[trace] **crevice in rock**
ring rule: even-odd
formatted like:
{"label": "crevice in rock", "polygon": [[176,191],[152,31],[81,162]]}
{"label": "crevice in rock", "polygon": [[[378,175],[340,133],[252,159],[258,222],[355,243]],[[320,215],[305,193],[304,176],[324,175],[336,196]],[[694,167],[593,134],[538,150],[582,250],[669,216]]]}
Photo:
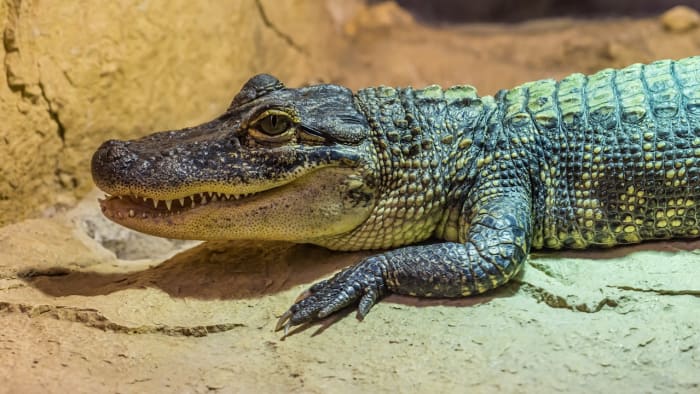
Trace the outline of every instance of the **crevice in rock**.
{"label": "crevice in rock", "polygon": [[16,43],[15,30],[16,20],[18,17],[18,10],[19,6],[18,1],[12,1],[8,0],[4,2],[7,9],[6,19],[2,21],[3,45],[4,50],[3,65],[5,74],[6,84],[11,91],[17,91],[16,87],[11,84],[11,74],[8,66],[8,55],[13,52],[18,50]]}
{"label": "crevice in rock", "polygon": [[18,272],[18,277],[22,279],[30,279],[43,276],[48,277],[54,277],[65,276],[70,274],[70,270],[64,267],[52,267],[43,271],[32,268]]}
{"label": "crevice in rock", "polygon": [[536,259],[530,258],[527,263],[528,263],[528,268],[530,267],[538,271],[551,278],[556,280],[561,281],[561,276],[555,274],[549,265],[539,262]]}
{"label": "crevice in rock", "polygon": [[287,34],[283,32],[276,26],[272,22],[267,15],[261,2],[261,0],[256,0],[255,3],[261,18],[266,27],[270,28],[273,32],[287,43],[291,47],[302,54],[306,54],[306,50],[295,42],[292,37]]}
{"label": "crevice in rock", "polygon": [[[6,0],[7,13],[7,17],[3,24],[3,44],[5,51],[3,62],[7,87],[12,91],[19,93],[23,98],[27,98],[36,103],[37,93],[34,89],[28,89],[38,85],[40,96],[45,102],[48,114],[52,121],[56,124],[58,137],[60,138],[62,145],[65,145],[65,139],[66,129],[59,117],[58,111],[53,107],[51,101],[46,93],[44,85],[40,79],[37,84],[31,83],[26,85],[26,81],[19,83],[12,83],[13,77],[11,68],[8,64],[8,55],[20,52],[17,36],[18,24],[20,13],[21,0]],[[38,63],[34,65],[38,68]]]}
{"label": "crevice in rock", "polygon": [[224,323],[211,325],[181,326],[157,325],[158,326],[144,325],[133,327],[126,326],[113,322],[96,310],[92,309],[50,305],[35,305],[0,302],[0,313],[19,313],[31,318],[40,317],[83,324],[85,326],[111,332],[123,334],[157,334],[180,337],[202,337],[211,334],[224,332],[246,326],[240,323]]}
{"label": "crevice in rock", "polygon": [[42,97],[46,103],[49,115],[52,120],[56,123],[57,127],[57,133],[60,139],[62,144],[65,145],[65,134],[66,130],[59,117],[58,111],[53,108],[50,100],[47,96],[45,90],[44,84],[40,81],[38,85],[40,89]]}
{"label": "crevice in rock", "polygon": [[589,302],[576,302],[576,299],[572,299],[559,295],[553,293],[545,289],[523,281],[517,281],[518,284],[529,294],[536,300],[545,304],[550,307],[558,309],[567,309],[573,311],[588,313],[595,313],[600,311],[606,306],[611,307],[615,307],[619,306],[619,301],[606,296],[597,301],[597,303]]}
{"label": "crevice in rock", "polygon": [[626,291],[642,292],[647,293],[653,293],[661,295],[668,295],[672,296],[681,295],[688,295],[700,297],[700,290],[671,290],[663,289],[643,288],[639,288],[631,286],[622,286],[608,285],[608,287]]}
{"label": "crevice in rock", "polygon": [[23,283],[15,283],[5,287],[0,287],[0,291],[11,291],[27,287],[27,285]]}

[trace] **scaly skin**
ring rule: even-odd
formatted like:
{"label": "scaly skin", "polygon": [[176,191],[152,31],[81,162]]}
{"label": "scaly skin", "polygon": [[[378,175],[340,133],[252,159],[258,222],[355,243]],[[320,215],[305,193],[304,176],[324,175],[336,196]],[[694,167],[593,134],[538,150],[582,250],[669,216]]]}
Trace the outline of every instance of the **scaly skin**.
{"label": "scaly skin", "polygon": [[[386,249],[309,288],[307,297],[294,304],[279,320],[278,329],[319,319],[357,302],[359,317],[364,317],[379,298],[390,292],[427,297],[456,297],[482,293],[506,283],[516,273],[532,248],[568,248],[605,247],[648,240],[698,236],[699,212],[695,205],[700,198],[700,57],[603,71],[588,77],[577,73],[560,81],[542,80],[480,98],[471,86],[392,89],[385,87],[363,89],[355,94],[339,86],[323,85],[291,90],[269,75],[254,76],[242,89],[226,113],[212,122],[190,129],[155,134],[136,141],[108,141],[93,155],[92,174],[99,187],[113,196],[102,202],[104,214],[131,228],[161,236],[197,239],[271,239],[313,243],[337,250]],[[431,237],[438,242],[410,246]]]}

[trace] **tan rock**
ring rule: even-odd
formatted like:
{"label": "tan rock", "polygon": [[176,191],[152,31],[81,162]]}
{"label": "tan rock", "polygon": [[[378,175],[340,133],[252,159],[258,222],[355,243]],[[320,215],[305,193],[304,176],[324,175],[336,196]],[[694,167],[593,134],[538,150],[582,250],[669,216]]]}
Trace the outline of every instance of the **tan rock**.
{"label": "tan rock", "polygon": [[414,18],[410,13],[402,8],[395,1],[386,1],[360,9],[352,19],[344,27],[345,33],[351,36],[356,34],[360,30],[385,29],[392,27],[414,24]]}
{"label": "tan rock", "polygon": [[700,14],[695,10],[687,6],[680,5],[670,9],[660,16],[660,21],[665,29],[672,32],[685,32],[695,28],[700,24]]}

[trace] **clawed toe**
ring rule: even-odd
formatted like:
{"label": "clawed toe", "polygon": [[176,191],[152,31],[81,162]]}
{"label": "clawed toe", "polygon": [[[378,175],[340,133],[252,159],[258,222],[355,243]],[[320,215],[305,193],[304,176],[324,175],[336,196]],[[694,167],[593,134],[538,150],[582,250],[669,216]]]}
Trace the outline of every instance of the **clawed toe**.
{"label": "clawed toe", "polygon": [[375,303],[386,291],[384,280],[381,274],[381,270],[376,259],[368,259],[355,266],[342,271],[331,278],[315,284],[299,296],[292,307],[280,316],[275,327],[275,332],[284,329],[285,338],[290,327],[324,318],[352,304],[358,304],[358,315],[360,319],[364,318]]}
{"label": "clawed toe", "polygon": [[275,327],[275,331],[280,331],[278,330],[284,329],[284,333],[283,337],[286,337],[288,335],[288,331],[291,326],[291,318],[293,314],[292,308],[288,310],[279,318]]}

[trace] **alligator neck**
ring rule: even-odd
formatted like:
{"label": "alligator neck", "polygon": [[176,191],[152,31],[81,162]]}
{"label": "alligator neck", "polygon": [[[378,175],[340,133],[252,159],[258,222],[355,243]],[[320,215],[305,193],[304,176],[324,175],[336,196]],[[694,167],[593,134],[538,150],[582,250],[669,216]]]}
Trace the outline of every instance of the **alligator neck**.
{"label": "alligator neck", "polygon": [[367,118],[372,130],[373,146],[380,165],[381,183],[376,206],[367,220],[351,232],[330,238],[310,240],[310,242],[338,250],[381,249],[395,247],[427,239],[437,231],[444,232],[450,218],[460,206],[456,189],[463,190],[473,176],[470,166],[471,158],[477,156],[483,144],[485,125],[496,107],[491,96],[479,97],[472,86],[455,86],[445,90],[434,85],[420,90],[383,87],[363,89],[355,97],[357,107]]}

